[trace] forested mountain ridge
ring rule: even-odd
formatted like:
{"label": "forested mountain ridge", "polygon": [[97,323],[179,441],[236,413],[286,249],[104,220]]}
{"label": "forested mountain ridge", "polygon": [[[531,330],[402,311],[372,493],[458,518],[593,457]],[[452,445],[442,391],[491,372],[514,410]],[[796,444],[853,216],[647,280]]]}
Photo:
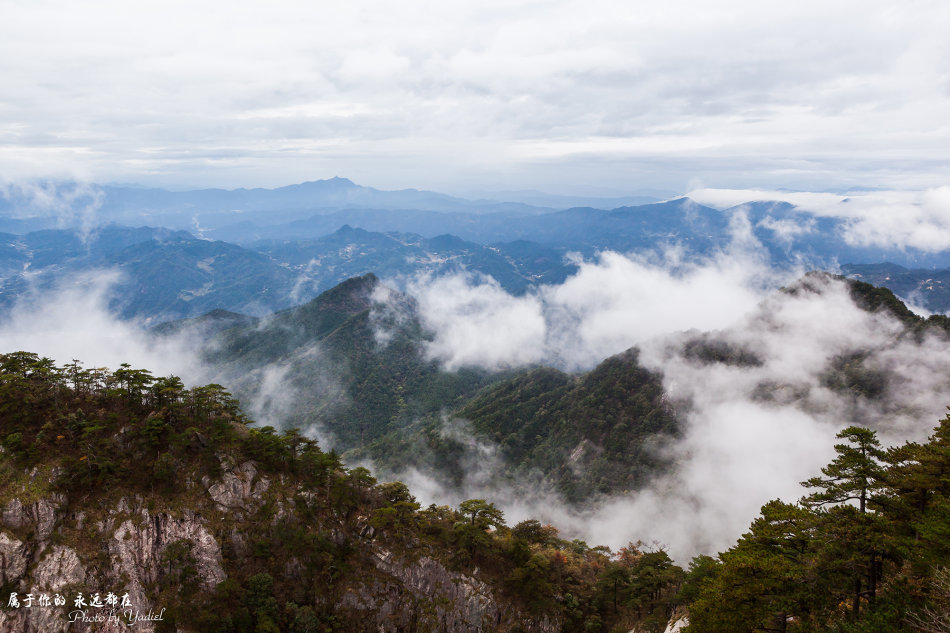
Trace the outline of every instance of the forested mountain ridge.
{"label": "forested mountain ridge", "polygon": [[[396,473],[411,467],[420,467],[459,486],[464,478],[465,443],[445,430],[458,418],[472,422],[467,432],[502,449],[500,471],[492,474],[511,486],[531,473],[575,503],[588,503],[599,494],[639,488],[664,466],[657,450],[676,433],[677,423],[658,376],[640,367],[635,349],[606,360],[586,375],[572,376],[544,368],[493,372],[470,367],[448,372],[425,351],[433,333],[426,331],[413,300],[382,286],[374,275],[351,279],[303,306],[278,313],[270,318],[224,329],[211,336],[203,354],[215,381],[231,385],[241,401],[262,404],[254,411],[306,427],[315,426],[351,458],[371,458],[383,472]],[[270,376],[280,376],[279,398],[265,391]],[[197,321],[193,326],[207,332],[208,322]],[[502,381],[496,389],[487,386]]]}
{"label": "forested mountain ridge", "polygon": [[84,279],[90,284],[107,281],[105,301],[110,310],[125,319],[134,318],[153,323],[203,314],[215,309],[225,309],[259,316],[293,305],[292,292],[299,282],[296,274],[266,256],[226,242],[201,240],[186,232],[145,227],[137,228],[107,226],[88,233],[69,230],[51,230],[7,237],[4,248],[0,248],[0,307],[8,309],[18,301],[43,299]]}
{"label": "forested mountain ridge", "polygon": [[[281,434],[268,427],[250,427],[234,401],[219,384],[185,389],[176,377],[154,378],[148,371],[125,366],[115,371],[84,368],[77,362],[61,367],[32,353],[0,354],[0,590],[0,627],[12,633],[119,630],[131,624],[143,631],[293,632],[360,631],[533,632],[606,631],[640,625],[657,632],[666,625],[683,572],[663,553],[632,545],[617,552],[559,538],[556,528],[529,519],[509,527],[499,509],[483,498],[423,509],[401,482],[378,483],[365,468],[345,469],[336,454],[325,452],[295,429]],[[625,588],[625,603],[617,602],[617,581],[636,578],[638,589]]]}
{"label": "forested mountain ridge", "polygon": [[[486,371],[471,368],[453,372],[442,371],[438,362],[425,356],[426,335],[409,299],[389,292],[385,303],[374,297],[377,291],[386,292],[375,275],[370,274],[346,281],[304,305],[275,314],[269,319],[220,331],[205,348],[204,355],[217,380],[231,385],[242,401],[260,402],[265,414],[271,405],[282,419],[294,419],[300,426],[318,425],[344,450],[361,447],[393,428],[404,426],[419,416],[429,415],[473,395],[480,387],[498,378]],[[267,394],[268,376],[279,376],[278,394]],[[385,342],[377,337],[383,329],[386,334]]]}
{"label": "forested mountain ridge", "polygon": [[[770,501],[735,546],[717,556],[696,556],[685,575],[663,552],[632,545],[615,552],[559,538],[556,529],[528,519],[510,527],[490,500],[470,499],[456,507],[421,507],[399,482],[379,483],[363,468],[348,469],[299,432],[250,427],[232,398],[218,384],[186,389],[173,377],[155,379],[148,371],[125,366],[113,372],[84,368],[77,362],[61,367],[31,353],[0,354],[0,576],[3,580],[0,622],[10,632],[114,629],[70,622],[70,613],[81,612],[84,618],[152,616],[135,624],[144,631],[449,631],[663,631],[672,613],[689,620],[687,631],[737,633],[760,631],[869,633],[943,631],[950,600],[950,493],[950,415],[941,421],[927,441],[883,448],[872,430],[852,426],[841,431],[834,460],[803,484],[809,492],[798,504]],[[129,604],[110,612],[106,592]],[[69,596],[69,605],[48,601]]]}
{"label": "forested mountain ridge", "polygon": [[[369,275],[346,282],[303,306],[231,327],[225,315],[192,322],[207,337],[203,354],[214,381],[229,385],[255,416],[281,426],[290,423],[314,428],[352,459],[371,459],[385,473],[395,474],[417,467],[458,488],[467,476],[473,440],[496,452],[500,460],[482,465],[485,475],[509,487],[528,482],[551,488],[576,505],[593,502],[599,495],[639,489],[667,467],[663,447],[676,440],[690,402],[673,403],[663,389],[662,375],[641,366],[636,348],[606,360],[589,372],[573,375],[542,367],[493,372],[470,367],[448,372],[426,352],[434,334],[427,330],[413,300],[383,286],[375,276]],[[830,360],[821,378],[824,387],[849,396],[856,417],[868,402],[880,403],[901,386],[877,358],[888,351],[859,341]],[[946,337],[946,317],[921,318],[910,311],[889,291],[852,280],[846,282],[853,301],[866,311],[884,310],[903,324],[904,335],[924,346],[926,331]],[[756,350],[739,347],[717,333],[694,333],[672,340],[669,354],[699,365],[733,364],[753,367],[761,363]],[[828,292],[827,284],[844,281],[824,274],[813,274],[790,286],[785,292]],[[801,386],[762,383],[759,397],[766,401],[782,390],[797,394]],[[806,396],[799,406],[814,406]]]}
{"label": "forested mountain ridge", "polygon": [[350,277],[372,272],[383,278],[407,277],[423,272],[445,274],[465,272],[490,276],[503,288],[514,294],[522,294],[529,288],[544,284],[559,284],[578,269],[576,265],[565,261],[565,249],[544,246],[529,240],[501,241],[490,244],[477,244],[446,233],[429,237],[403,232],[372,232],[346,224],[330,233],[316,239],[264,240],[247,244],[248,248],[264,254],[308,279],[308,283],[315,289],[328,289]]}
{"label": "forested mountain ridge", "polygon": [[[512,491],[552,490],[571,505],[584,508],[595,504],[605,496],[641,489],[670,465],[662,449],[676,438],[681,422],[667,399],[659,376],[639,365],[637,351],[633,349],[605,360],[587,374],[571,375],[546,367],[525,370],[485,387],[448,416],[430,417],[381,437],[354,456],[370,458],[384,472],[400,472],[408,466],[423,465],[448,478],[443,481],[459,486],[472,474],[465,467],[481,469],[479,474]],[[498,452],[498,464],[475,463],[465,446],[473,438]]]}
{"label": "forested mountain ridge", "polygon": [[950,308],[950,269],[944,268],[934,269],[908,268],[887,262],[876,264],[846,264],[841,267],[842,273],[848,276],[874,285],[887,287],[897,294],[935,313],[946,313]]}
{"label": "forested mountain ridge", "polygon": [[374,233],[345,225],[316,240],[270,240],[243,246],[198,238],[187,232],[146,227],[132,228],[112,225],[89,230],[43,230],[22,235],[0,234],[0,311],[27,297],[43,297],[76,283],[77,279],[110,280],[106,301],[109,309],[124,319],[138,319],[150,324],[197,316],[216,309],[262,316],[303,303],[351,277],[374,272],[396,279],[423,273],[440,275],[465,272],[493,277],[504,289],[517,294],[543,283],[560,283],[578,267],[564,261],[564,251],[526,241],[480,245],[445,234],[426,239],[419,235]]}

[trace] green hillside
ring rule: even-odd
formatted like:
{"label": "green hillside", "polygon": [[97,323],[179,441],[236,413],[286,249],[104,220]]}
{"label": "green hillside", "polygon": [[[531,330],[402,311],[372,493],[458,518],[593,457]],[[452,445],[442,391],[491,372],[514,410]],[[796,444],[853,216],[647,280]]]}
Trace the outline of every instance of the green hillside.
{"label": "green hillside", "polygon": [[[386,305],[372,299],[381,286],[373,274],[348,280],[305,305],[276,314],[269,319],[224,330],[209,344],[206,361],[218,371],[217,381],[231,385],[244,403],[261,398],[262,367],[281,372],[281,388],[286,400],[282,413],[284,424],[305,427],[315,423],[354,459],[368,457],[390,473],[414,466],[440,473],[450,483],[460,483],[464,476],[464,445],[444,432],[446,416],[470,420],[472,434],[501,448],[505,472],[494,473],[511,483],[534,472],[573,502],[582,502],[600,494],[640,488],[663,465],[655,450],[676,431],[676,419],[664,396],[660,379],[639,366],[635,349],[607,360],[588,374],[573,377],[545,367],[497,374],[466,367],[449,373],[424,354],[430,335],[423,329],[412,301],[389,290]],[[378,340],[380,327],[387,333],[385,343]]]}
{"label": "green hillside", "polygon": [[[636,348],[608,359],[587,373],[567,374],[551,368],[536,367],[497,373],[468,368],[447,372],[424,352],[432,334],[425,331],[412,299],[382,287],[374,274],[348,280],[305,305],[220,331],[210,339],[205,358],[216,372],[215,381],[231,385],[242,403],[272,402],[277,425],[307,427],[315,424],[349,460],[372,459],[383,472],[399,473],[412,466],[439,478],[448,486],[461,487],[470,471],[471,442],[482,443],[501,459],[479,464],[486,476],[507,486],[538,485],[556,490],[572,503],[584,504],[602,495],[638,489],[667,467],[662,448],[677,436],[688,402],[673,406],[663,389],[661,377],[640,366]],[[880,402],[899,385],[875,362],[879,350],[858,346],[833,358],[823,373],[822,385],[838,392],[850,392],[856,404],[865,399]],[[910,311],[888,290],[849,279],[848,286],[856,305],[871,312],[886,310],[905,325],[903,335],[923,345],[926,332],[945,337],[947,317],[921,318]],[[689,333],[669,350],[694,364],[754,367],[762,363],[755,350],[738,348],[715,333]],[[821,292],[834,278],[818,272],[783,290],[788,293]],[[759,396],[767,401],[776,386],[763,384]],[[276,393],[264,393],[263,386],[275,375]],[[225,318],[221,315],[202,325],[207,331]]]}
{"label": "green hillside", "polygon": [[[26,351],[0,355],[0,586],[0,631],[100,630],[100,626],[70,623],[70,614],[79,611],[85,619],[114,615],[126,626],[134,613],[155,615],[155,631],[249,633],[273,632],[532,632],[642,630],[661,631],[672,610],[674,592],[684,573],[663,552],[632,545],[618,552],[560,538],[556,528],[529,519],[509,527],[502,512],[488,500],[470,499],[456,507],[420,507],[406,486],[398,482],[378,483],[366,468],[345,469],[336,454],[326,452],[295,430],[279,433],[270,427],[250,428],[234,400],[218,384],[185,389],[175,377],[155,378],[147,371],[124,366],[115,371],[85,369],[77,362],[61,367]],[[94,606],[93,601],[109,599],[106,592],[129,602],[129,607]],[[53,596],[69,597],[67,606],[48,602]],[[81,593],[87,605],[73,608]]]}
{"label": "green hillside", "polygon": [[[409,299],[395,296],[388,307],[373,300],[373,294],[379,287],[379,279],[370,274],[346,281],[300,307],[287,310],[255,324],[235,327],[220,332],[207,348],[206,361],[219,372],[219,381],[231,385],[242,402],[258,398],[262,367],[280,370],[284,423],[304,427],[315,423],[331,434],[343,451],[362,447],[395,428],[402,428],[416,419],[452,407],[474,395],[477,390],[498,377],[481,370],[465,369],[455,372],[443,372],[436,360],[426,359],[423,344],[427,340]],[[378,340],[376,331],[385,327],[387,341]]]}
{"label": "green hillside", "polygon": [[593,370],[580,376],[569,376],[550,369],[537,369],[486,389],[456,413],[471,422],[474,429],[500,446],[511,469],[523,476],[535,470],[542,472],[570,502],[579,503],[592,499],[599,493],[615,493],[639,489],[666,465],[656,451],[677,433],[678,423],[672,408],[666,400],[660,378],[639,365],[637,350],[631,350],[604,361]]}

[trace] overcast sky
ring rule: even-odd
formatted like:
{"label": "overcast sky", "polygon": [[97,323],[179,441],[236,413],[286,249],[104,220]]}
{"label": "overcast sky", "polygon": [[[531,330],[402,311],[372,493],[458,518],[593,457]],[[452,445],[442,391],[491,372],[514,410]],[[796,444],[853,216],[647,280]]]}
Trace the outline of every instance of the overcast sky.
{"label": "overcast sky", "polygon": [[418,187],[465,194],[480,190],[536,188],[559,193],[627,192],[648,189],[682,192],[699,187],[825,189],[868,187],[923,189],[947,184],[950,151],[950,4],[942,1],[651,1],[541,1],[251,2],[0,0],[0,179],[53,176],[168,186],[276,186],[338,175],[384,189]]}

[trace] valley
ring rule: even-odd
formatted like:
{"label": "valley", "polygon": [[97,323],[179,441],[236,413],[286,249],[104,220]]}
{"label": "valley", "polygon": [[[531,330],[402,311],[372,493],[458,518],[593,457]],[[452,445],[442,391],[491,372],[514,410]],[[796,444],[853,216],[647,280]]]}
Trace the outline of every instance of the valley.
{"label": "valley", "polygon": [[[7,352],[4,448],[5,507],[4,578],[53,584],[53,554],[78,560],[72,583],[113,583],[130,569],[124,558],[158,550],[133,583],[138,601],[172,603],[171,620],[199,629],[356,630],[385,625],[364,615],[380,612],[379,590],[397,627],[434,627],[432,617],[489,630],[610,630],[619,626],[659,631],[686,614],[708,632],[769,624],[782,609],[819,628],[873,613],[879,587],[882,605],[905,599],[904,613],[925,614],[943,598],[885,587],[904,564],[923,565],[914,582],[938,582],[939,536],[908,546],[850,552],[857,562],[843,572],[810,535],[763,545],[759,537],[786,520],[831,542],[866,520],[801,498],[800,485],[835,459],[835,434],[852,427],[874,435],[876,467],[899,470],[941,458],[941,430],[928,441],[950,385],[950,320],[940,313],[921,317],[884,285],[922,305],[940,305],[939,270],[869,262],[892,255],[907,265],[941,265],[943,253],[862,249],[846,238],[850,225],[775,201],[714,209],[684,198],[632,207],[549,209],[444,199],[403,194],[397,204],[419,205],[417,215],[361,208],[369,194],[348,183],[321,183],[316,189],[348,191],[337,207],[301,208],[271,215],[274,224],[213,227],[214,215],[239,198],[262,217],[273,191],[237,196],[206,191],[200,232],[176,228],[176,214],[157,203],[150,213],[171,228],[60,227],[2,236],[0,307],[9,323],[53,322],[43,306],[75,311],[76,295],[95,313],[97,329],[78,332],[92,344],[112,327],[137,340],[128,363],[111,368],[64,353],[72,334],[59,339],[55,360],[23,350]],[[769,585],[746,614],[723,619],[708,601],[744,574],[807,580],[820,568],[840,601],[860,582],[850,611]],[[866,492],[891,539],[942,520],[943,488],[925,484],[934,501],[910,517],[894,509],[909,492],[894,482]],[[71,516],[80,504],[108,517],[96,537],[112,543],[116,525],[133,536],[135,553],[118,542],[94,569]],[[798,563],[775,576],[772,561],[787,546],[800,548]],[[440,607],[425,606],[419,582],[441,587]],[[169,586],[186,582],[196,589],[192,601],[172,599]],[[28,470],[50,473],[49,482],[29,494]],[[22,611],[2,613],[19,627],[40,625]],[[178,370],[166,376],[140,368],[151,359]],[[142,519],[160,526],[153,536],[131,530]],[[52,449],[58,441],[79,447],[81,459]],[[313,586],[313,593],[293,593],[295,573]],[[209,607],[213,602],[228,604],[228,621]],[[112,496],[93,491],[106,484],[118,487]],[[208,238],[231,233],[235,243]],[[749,534],[742,529],[761,508]]]}

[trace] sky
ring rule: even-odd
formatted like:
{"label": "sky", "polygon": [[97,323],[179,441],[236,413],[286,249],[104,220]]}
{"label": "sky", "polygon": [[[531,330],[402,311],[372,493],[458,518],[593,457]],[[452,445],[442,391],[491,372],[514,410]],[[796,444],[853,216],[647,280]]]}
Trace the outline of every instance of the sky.
{"label": "sky", "polygon": [[945,185],[950,159],[950,5],[940,1],[724,1],[668,0],[661,2],[589,0],[442,2],[428,1],[321,3],[284,0],[268,3],[233,0],[227,2],[0,0],[0,179],[63,178],[181,188],[276,186],[340,175],[383,190],[413,187],[463,194],[509,189],[535,189],[564,194],[619,194],[647,190],[682,192],[703,188],[780,188],[815,191],[873,188],[924,190]]}

